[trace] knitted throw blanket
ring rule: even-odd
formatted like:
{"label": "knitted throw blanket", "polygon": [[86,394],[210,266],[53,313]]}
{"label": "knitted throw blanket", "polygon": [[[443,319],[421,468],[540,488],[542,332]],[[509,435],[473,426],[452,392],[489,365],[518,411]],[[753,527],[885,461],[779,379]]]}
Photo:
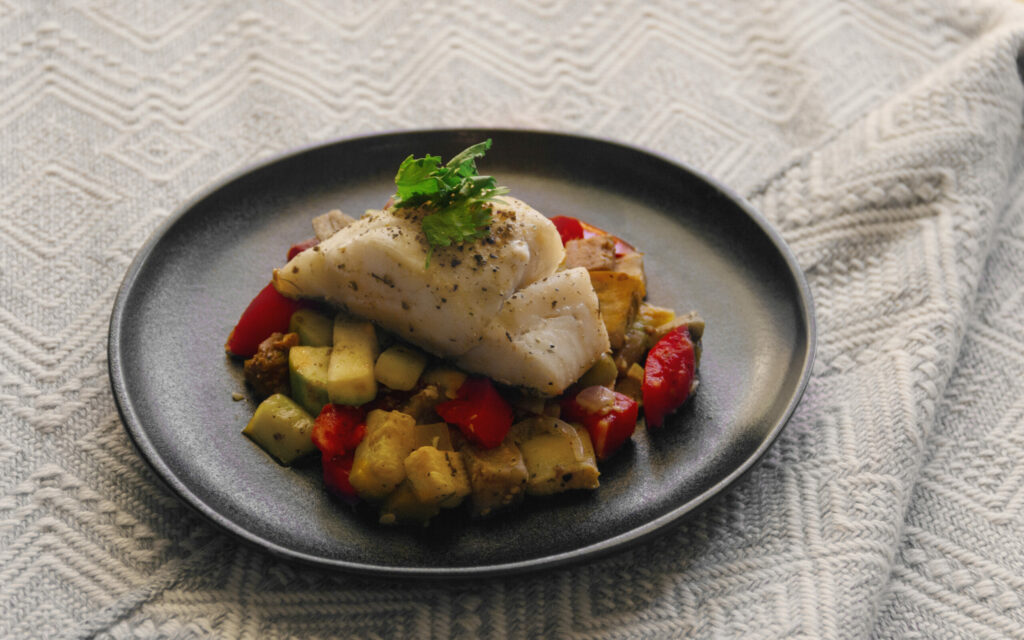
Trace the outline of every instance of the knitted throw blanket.
{"label": "knitted throw blanket", "polygon": [[[0,1],[0,638],[648,638],[1024,638],[1024,93],[1020,71],[1024,5],[992,0],[874,0],[589,2],[569,0],[370,2],[313,0],[214,2]],[[463,126],[543,128],[607,137],[650,148],[709,172],[749,198],[782,233],[804,269],[815,298],[820,343],[813,374],[796,416],[758,467],[701,514],[653,541],[599,561],[517,577],[447,583],[380,581],[286,563],[235,541],[192,513],[162,486],[130,444],[114,406],[106,371],[106,330],[113,298],[130,260],[161,220],[212,181],[271,154],[328,138],[387,130]]]}

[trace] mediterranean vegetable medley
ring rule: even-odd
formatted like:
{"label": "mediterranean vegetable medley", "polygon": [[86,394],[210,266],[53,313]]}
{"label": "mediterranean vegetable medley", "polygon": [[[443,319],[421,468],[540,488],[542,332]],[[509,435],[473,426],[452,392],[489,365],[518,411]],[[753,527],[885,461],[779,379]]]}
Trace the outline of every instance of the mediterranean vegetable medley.
{"label": "mediterranean vegetable medley", "polygon": [[312,220],[316,237],[291,246],[286,262],[247,307],[225,343],[229,355],[244,360],[245,380],[260,403],[243,432],[284,466],[319,453],[325,487],[343,500],[373,504],[382,524],[427,524],[443,510],[467,505],[473,517],[487,516],[519,504],[525,497],[599,488],[599,465],[627,444],[642,417],[647,428],[659,428],[696,388],[704,322],[695,312],[682,315],[647,302],[643,254],[624,240],[578,219],[558,215],[549,219],[477,171],[476,162],[491,147],[489,140],[473,145],[444,164],[439,156],[407,157],[396,174],[396,191],[381,210],[370,210],[356,220],[335,209]]}

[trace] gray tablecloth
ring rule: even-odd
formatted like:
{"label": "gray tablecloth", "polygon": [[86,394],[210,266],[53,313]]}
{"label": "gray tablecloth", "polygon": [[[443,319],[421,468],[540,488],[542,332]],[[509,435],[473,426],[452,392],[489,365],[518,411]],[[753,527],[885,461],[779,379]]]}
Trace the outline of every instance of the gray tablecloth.
{"label": "gray tablecloth", "polygon": [[[1023,6],[995,1],[595,2],[544,0],[502,2],[163,2],[0,0],[0,637],[203,638],[423,637],[1024,638],[1024,155],[1019,55],[1024,32]],[[164,490],[133,449],[117,415],[106,372],[106,330],[113,297],[132,257],[161,220],[216,178],[291,147],[343,135],[410,128],[471,125],[554,129],[610,137],[687,161],[731,185],[763,211],[792,247],[814,290],[820,339],[815,369],[799,411],[761,465],[700,517],[647,545],[583,566],[519,577],[447,584],[379,582],[287,564],[236,542],[195,516]]]}

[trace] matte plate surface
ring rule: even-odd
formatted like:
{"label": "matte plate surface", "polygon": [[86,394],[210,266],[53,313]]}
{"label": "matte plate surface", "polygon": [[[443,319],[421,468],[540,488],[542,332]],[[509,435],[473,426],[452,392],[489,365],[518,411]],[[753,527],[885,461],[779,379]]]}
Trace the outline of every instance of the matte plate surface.
{"label": "matte plate surface", "polygon": [[[228,531],[279,555],[334,568],[381,575],[460,576],[511,573],[574,562],[634,544],[671,525],[727,487],[764,453],[790,416],[806,384],[814,349],[813,311],[807,285],[787,248],[756,212],[727,189],[692,170],[642,150],[600,140],[553,133],[498,130],[438,130],[378,135],[336,142],[292,153],[221,183],[176,214],[151,238],[130,268],[115,303],[110,327],[109,364],[113,389],[127,430],[156,473],[189,505]],[[330,498],[321,486],[318,461],[297,469],[282,468],[240,433],[255,409],[252,400],[233,402],[232,393],[245,391],[241,364],[226,357],[222,345],[244,307],[283,261],[290,244],[311,236],[310,218],[334,207],[356,215],[382,205],[393,191],[394,170],[407,155],[439,154],[445,158],[488,136],[495,144],[479,167],[544,214],[576,216],[621,236],[645,252],[650,302],[681,311],[698,310],[707,321],[698,393],[658,431],[641,429],[617,456],[602,466],[601,488],[595,492],[531,499],[519,510],[489,521],[475,522],[451,512],[425,530],[380,527],[370,511],[354,510]]]}

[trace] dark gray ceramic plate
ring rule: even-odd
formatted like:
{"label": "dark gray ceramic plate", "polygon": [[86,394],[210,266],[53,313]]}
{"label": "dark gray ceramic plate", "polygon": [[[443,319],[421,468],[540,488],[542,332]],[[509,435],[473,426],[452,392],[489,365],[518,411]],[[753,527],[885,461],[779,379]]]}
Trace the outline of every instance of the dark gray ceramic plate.
{"label": "dark gray ceramic plate", "polygon": [[[605,141],[562,134],[507,130],[452,130],[397,133],[344,140],[292,153],[222,183],[177,213],[151,238],[130,267],[113,309],[109,339],[109,364],[113,390],[129,434],[153,469],[186,503],[228,531],[284,557],[347,570],[384,575],[459,576],[512,573],[578,561],[635,544],[675,523],[732,483],[766,451],[793,412],[808,378],[814,347],[813,311],[808,287],[784,242],[747,204],[724,187],[686,167],[651,153]],[[379,527],[369,512],[355,511],[329,498],[321,486],[318,463],[297,470],[280,467],[240,433],[255,408],[251,401],[232,402],[232,394],[244,390],[240,365],[224,356],[223,343],[240,313],[283,260],[290,243],[311,236],[310,218],[333,207],[356,214],[381,205],[392,194],[395,168],[409,153],[450,155],[488,136],[495,142],[480,168],[545,214],[575,216],[616,233],[646,252],[650,302],[684,311],[698,309],[707,321],[699,391],[660,431],[649,433],[640,428],[630,444],[603,468],[599,491],[530,501],[521,510],[487,522],[470,522],[452,513],[426,531]]]}

